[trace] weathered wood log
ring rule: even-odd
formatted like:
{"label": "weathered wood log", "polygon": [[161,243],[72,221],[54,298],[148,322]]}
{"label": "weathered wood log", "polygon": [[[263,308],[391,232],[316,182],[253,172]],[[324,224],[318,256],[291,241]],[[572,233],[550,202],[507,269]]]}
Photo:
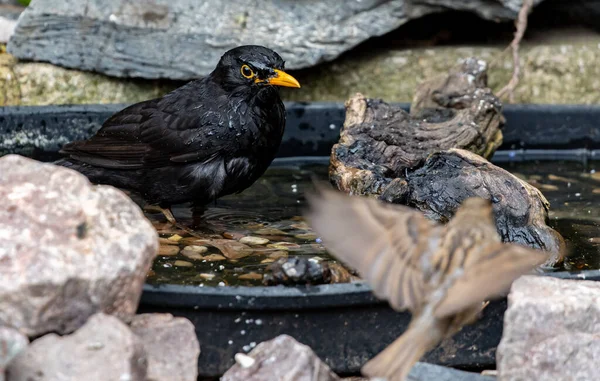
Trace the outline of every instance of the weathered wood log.
{"label": "weathered wood log", "polygon": [[549,203],[539,190],[505,170],[494,165],[480,156],[466,150],[453,149],[431,155],[422,166],[413,171],[408,171],[406,178],[406,191],[404,203],[422,211],[428,218],[442,222],[446,222],[451,219],[455,211],[467,197],[480,197],[492,200],[497,229],[504,242],[513,242],[534,248],[548,251],[554,253],[545,264],[551,266],[561,261],[565,246],[564,240],[558,232],[547,226]]}
{"label": "weathered wood log", "polygon": [[379,100],[372,100],[358,94],[346,102],[346,118],[338,143],[333,147],[329,172],[331,182],[339,189],[349,194],[373,196],[385,201],[413,206],[422,211],[431,219],[444,222],[452,217],[456,209],[467,197],[478,196],[492,200],[498,231],[505,242],[513,242],[554,253],[546,266],[557,265],[562,259],[564,241],[560,234],[546,225],[549,203],[539,190],[487,161],[503,141],[501,129],[504,123],[501,103],[487,87],[486,62],[470,58],[455,67],[447,74],[425,82],[417,89],[410,114],[399,108]]}
{"label": "weathered wood log", "polygon": [[[410,115],[399,107],[387,104],[381,100],[367,99],[359,93],[346,102],[346,118],[338,144],[334,145],[331,158],[330,178],[338,188],[356,194],[380,194],[393,178],[401,177],[404,170],[416,166],[432,153],[453,148],[464,148],[487,157],[491,156],[502,142],[501,128],[504,122],[501,112],[502,105],[487,86],[485,61],[470,58],[452,69],[448,75],[425,82],[417,89]],[[360,172],[366,169],[371,175]]]}

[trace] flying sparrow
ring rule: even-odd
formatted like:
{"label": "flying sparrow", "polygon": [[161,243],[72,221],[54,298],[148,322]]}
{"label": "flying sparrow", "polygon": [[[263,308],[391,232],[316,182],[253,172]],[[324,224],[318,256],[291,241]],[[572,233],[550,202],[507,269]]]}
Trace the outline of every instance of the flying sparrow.
{"label": "flying sparrow", "polygon": [[365,197],[349,196],[337,191],[320,189],[318,194],[307,195],[310,207],[306,217],[330,252],[358,272],[371,287],[375,296],[389,302],[392,308],[398,311],[409,310],[412,314],[412,319],[406,331],[382,352],[363,366],[362,373],[369,377],[384,377],[391,381],[403,381],[412,367],[424,354],[438,345],[440,341],[457,333],[463,326],[474,322],[490,298],[503,296],[516,278],[531,271],[547,259],[547,253],[514,244],[502,243],[494,222],[491,203],[481,198],[470,198],[465,200],[449,223],[442,225],[427,219],[419,212],[408,207],[385,203]]}

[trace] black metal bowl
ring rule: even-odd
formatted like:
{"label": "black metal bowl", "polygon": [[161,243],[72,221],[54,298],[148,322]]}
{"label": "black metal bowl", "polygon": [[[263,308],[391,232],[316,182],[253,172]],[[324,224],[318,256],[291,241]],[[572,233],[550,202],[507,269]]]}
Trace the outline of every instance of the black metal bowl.
{"label": "black metal bowl", "polygon": [[[394,312],[387,304],[376,299],[365,284],[337,284],[305,287],[201,287],[170,285],[157,286],[145,285],[138,312],[167,312],[190,319],[194,324],[202,349],[199,364],[200,376],[218,376],[233,364],[233,354],[252,348],[255,344],[285,333],[308,345],[339,374],[357,374],[361,365],[380,351],[404,331],[410,319],[410,314]],[[520,105],[505,107],[506,125],[504,129],[504,144],[494,157],[495,162],[555,159],[584,161],[600,157],[600,106],[577,106]],[[54,159],[59,148],[68,141],[85,138],[94,133],[105,119],[126,105],[91,105],[81,106],[0,107],[0,154],[16,153],[44,160]],[[344,106],[338,103],[288,103],[286,133],[279,153],[279,157],[310,156],[328,156],[332,145],[337,141],[344,118]],[[492,302],[477,323],[467,327],[426,355],[423,361],[465,368],[494,367],[495,351],[501,337],[506,299]],[[544,275],[563,278],[600,280],[600,270],[590,270],[575,273],[555,272]]]}

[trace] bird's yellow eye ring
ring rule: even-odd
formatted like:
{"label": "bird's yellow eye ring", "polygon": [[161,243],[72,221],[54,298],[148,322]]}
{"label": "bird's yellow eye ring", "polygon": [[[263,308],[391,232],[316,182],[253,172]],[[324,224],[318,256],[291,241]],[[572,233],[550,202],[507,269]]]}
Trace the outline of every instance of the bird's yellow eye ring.
{"label": "bird's yellow eye ring", "polygon": [[254,73],[252,69],[247,65],[243,65],[241,68],[241,74],[246,78],[252,78],[254,75]]}

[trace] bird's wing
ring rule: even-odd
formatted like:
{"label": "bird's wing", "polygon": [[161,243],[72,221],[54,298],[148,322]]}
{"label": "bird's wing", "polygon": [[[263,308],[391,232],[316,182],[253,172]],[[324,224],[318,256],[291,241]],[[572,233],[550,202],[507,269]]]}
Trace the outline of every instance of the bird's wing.
{"label": "bird's wing", "polygon": [[477,255],[469,255],[465,260],[463,273],[448,290],[444,300],[436,307],[435,315],[440,318],[457,313],[477,303],[485,301],[495,297],[503,296],[509,289],[513,281],[520,276],[530,272],[537,266],[545,262],[548,257],[548,253],[538,250],[531,249],[520,245],[514,244],[497,243],[485,248]]}
{"label": "bird's wing", "polygon": [[222,119],[227,117],[221,113],[209,111],[203,112],[187,112],[185,107],[179,112],[162,108],[159,99],[139,103],[124,109],[107,120],[99,131],[91,139],[71,143],[64,146],[61,153],[88,164],[109,168],[126,169],[157,167],[172,163],[199,161],[208,162],[230,143],[224,134],[219,133],[219,127],[224,124]]}
{"label": "bird's wing", "polygon": [[356,269],[372,288],[375,296],[388,301],[395,310],[413,309],[421,303],[425,292],[425,282],[419,259],[429,250],[428,240],[442,228],[428,220],[419,212],[408,207],[381,203],[376,200],[363,197],[350,197],[336,191],[320,189],[319,195],[307,195],[310,206],[307,216],[310,224],[321,237],[328,250],[343,262]]}

